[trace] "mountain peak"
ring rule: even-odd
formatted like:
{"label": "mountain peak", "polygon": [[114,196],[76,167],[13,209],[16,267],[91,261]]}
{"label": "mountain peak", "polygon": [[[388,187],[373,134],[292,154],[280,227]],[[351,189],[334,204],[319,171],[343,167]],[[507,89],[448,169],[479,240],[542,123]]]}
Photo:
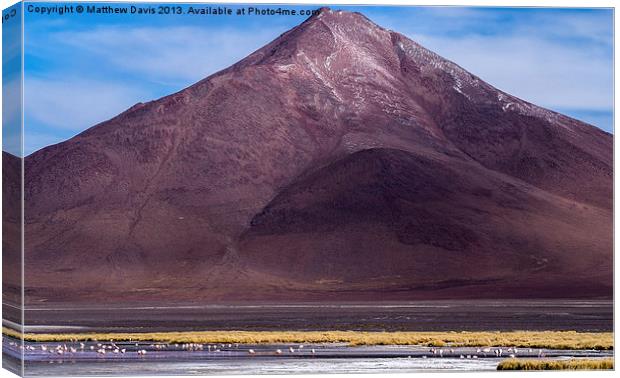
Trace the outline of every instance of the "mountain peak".
{"label": "mountain peak", "polygon": [[[611,295],[613,137],[578,121],[545,110],[505,94],[451,62],[399,34],[377,26],[361,14],[324,9],[234,65],[178,93],[136,107],[65,142],[38,151],[25,159],[25,250],[29,297],[62,301],[67,298],[146,300],[145,293],[157,293],[158,298],[224,300],[246,295],[263,301],[276,298],[307,300],[329,295],[336,299],[435,298],[435,294],[455,297],[556,295],[574,287],[589,295]],[[60,292],[52,288],[60,280],[69,284]],[[99,286],[103,279],[111,283],[104,293]],[[19,243],[9,250],[20,251]]]}

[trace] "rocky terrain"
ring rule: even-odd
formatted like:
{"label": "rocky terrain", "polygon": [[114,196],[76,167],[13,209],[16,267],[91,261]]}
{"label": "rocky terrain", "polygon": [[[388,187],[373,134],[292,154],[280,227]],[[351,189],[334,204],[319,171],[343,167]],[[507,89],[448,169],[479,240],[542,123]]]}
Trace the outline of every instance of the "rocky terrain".
{"label": "rocky terrain", "polygon": [[[45,148],[25,158],[25,231],[26,294],[28,302],[175,301],[308,300],[399,300],[445,298],[557,298],[612,297],[612,136],[594,127],[511,96],[398,33],[381,28],[360,14],[325,9],[230,67],[168,97],[135,106],[65,142]],[[19,282],[7,282],[4,287],[17,287]]]}

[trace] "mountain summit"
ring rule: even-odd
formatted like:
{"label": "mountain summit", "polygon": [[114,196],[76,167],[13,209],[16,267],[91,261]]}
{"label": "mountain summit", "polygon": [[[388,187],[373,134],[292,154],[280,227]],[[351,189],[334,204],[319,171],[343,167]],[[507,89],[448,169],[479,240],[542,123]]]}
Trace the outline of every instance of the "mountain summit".
{"label": "mountain summit", "polygon": [[361,14],[325,9],[237,63],[177,93],[137,106],[66,141],[36,152],[25,159],[26,289],[27,301],[152,301],[321,300],[467,298],[611,297],[612,289],[612,136],[592,126],[529,103],[501,91],[400,34],[379,27]]}

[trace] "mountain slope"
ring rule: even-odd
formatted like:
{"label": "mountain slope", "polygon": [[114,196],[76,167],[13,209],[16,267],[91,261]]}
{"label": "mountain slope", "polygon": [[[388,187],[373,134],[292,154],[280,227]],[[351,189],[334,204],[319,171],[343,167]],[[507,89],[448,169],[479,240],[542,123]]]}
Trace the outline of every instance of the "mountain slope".
{"label": "mountain slope", "polygon": [[352,298],[480,297],[610,296],[612,284],[612,136],[598,129],[510,96],[397,33],[380,28],[360,14],[325,9],[236,64],[176,94],[131,109],[63,143],[36,152],[25,159],[26,233],[26,278],[29,300],[194,300]]}

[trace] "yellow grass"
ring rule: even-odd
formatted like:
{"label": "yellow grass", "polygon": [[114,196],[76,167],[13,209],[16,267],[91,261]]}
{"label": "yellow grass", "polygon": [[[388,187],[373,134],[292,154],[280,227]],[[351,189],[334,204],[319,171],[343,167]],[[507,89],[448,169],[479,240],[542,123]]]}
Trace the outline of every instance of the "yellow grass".
{"label": "yellow grass", "polygon": [[[234,343],[251,344],[274,343],[346,343],[350,345],[417,345],[440,346],[509,346],[533,348],[568,349],[595,349],[602,350],[613,349],[613,333],[580,333],[573,331],[525,331],[503,332],[373,332],[351,331],[198,331],[196,332],[117,333],[57,333],[53,334],[25,333],[23,338],[30,341],[66,341],[71,340],[84,341],[88,340],[145,341],[172,343]],[[2,332],[10,337],[21,338],[20,332],[4,327]]]}
{"label": "yellow grass", "polygon": [[614,369],[614,362],[613,358],[597,359],[581,359],[559,360],[542,360],[520,359],[513,358],[513,359],[504,360],[498,365],[497,370],[610,370]]}

